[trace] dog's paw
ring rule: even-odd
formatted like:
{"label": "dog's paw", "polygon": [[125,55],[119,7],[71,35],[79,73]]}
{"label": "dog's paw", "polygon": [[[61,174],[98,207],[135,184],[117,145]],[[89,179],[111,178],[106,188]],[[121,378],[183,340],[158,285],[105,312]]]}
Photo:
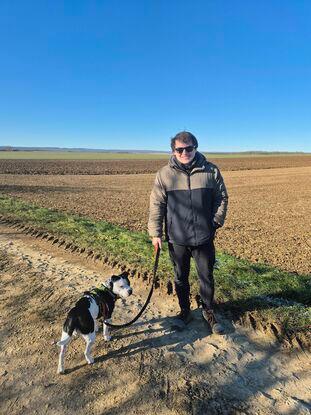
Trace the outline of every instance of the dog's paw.
{"label": "dog's paw", "polygon": [[112,339],[111,335],[105,335],[103,336],[105,341],[111,341],[111,337]]}

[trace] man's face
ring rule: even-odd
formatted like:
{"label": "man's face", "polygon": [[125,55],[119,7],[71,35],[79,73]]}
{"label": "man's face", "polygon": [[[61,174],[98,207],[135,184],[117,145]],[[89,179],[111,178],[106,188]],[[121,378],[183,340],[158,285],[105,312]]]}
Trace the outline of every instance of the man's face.
{"label": "man's face", "polygon": [[175,147],[174,154],[176,158],[180,163],[185,164],[189,163],[194,159],[196,151],[195,147],[191,144],[187,144],[176,140],[175,143]]}

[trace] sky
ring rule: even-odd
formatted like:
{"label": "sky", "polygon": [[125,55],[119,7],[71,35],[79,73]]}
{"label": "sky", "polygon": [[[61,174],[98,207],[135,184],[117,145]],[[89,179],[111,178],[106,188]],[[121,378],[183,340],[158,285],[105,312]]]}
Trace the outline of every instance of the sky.
{"label": "sky", "polygon": [[72,0],[63,1],[27,0],[0,0],[0,145],[78,147],[112,149],[169,150],[170,138],[183,129],[191,132],[197,137],[201,151],[311,151],[311,0],[293,0],[192,0],[120,0],[116,1]]}

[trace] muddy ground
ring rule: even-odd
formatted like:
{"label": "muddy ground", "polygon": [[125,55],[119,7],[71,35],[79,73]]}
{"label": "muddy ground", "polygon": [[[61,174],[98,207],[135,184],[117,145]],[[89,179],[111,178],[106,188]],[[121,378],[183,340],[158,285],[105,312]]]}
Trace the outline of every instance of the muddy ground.
{"label": "muddy ground", "polygon": [[[193,414],[197,415],[230,414],[309,414],[311,409],[310,355],[305,352],[295,350],[285,351],[271,338],[234,324],[229,320],[221,318],[226,328],[225,336],[211,335],[201,318],[200,310],[193,310],[195,319],[184,332],[177,333],[170,330],[172,319],[177,310],[176,299],[156,291],[149,307],[141,320],[131,327],[114,332],[112,342],[105,342],[99,332],[94,349],[95,364],[91,366],[87,365],[83,356],[83,343],[80,338],[74,339],[69,347],[66,363],[67,373],[61,376],[56,374],[58,354],[58,348],[54,343],[59,337],[66,312],[85,290],[105,279],[118,270],[111,270],[93,262],[66,252],[48,243],[34,239],[0,224],[0,269],[1,275],[0,299],[1,337],[0,360],[1,414],[110,414]],[[148,290],[141,281],[131,280],[135,295],[129,298],[125,304],[119,303],[114,314],[114,322],[129,320],[138,310],[146,297]]]}
{"label": "muddy ground", "polygon": [[[229,195],[228,217],[225,226],[217,234],[217,248],[230,254],[255,262],[261,262],[273,265],[286,271],[309,274],[311,267],[310,249],[311,245],[311,179],[311,167],[297,167],[259,170],[223,172]],[[6,175],[1,175],[0,192],[43,206],[81,214],[98,220],[103,219],[133,230],[146,230],[148,218],[149,198],[154,179],[154,174],[97,176],[73,175],[64,176],[60,175],[39,176],[35,175]]]}

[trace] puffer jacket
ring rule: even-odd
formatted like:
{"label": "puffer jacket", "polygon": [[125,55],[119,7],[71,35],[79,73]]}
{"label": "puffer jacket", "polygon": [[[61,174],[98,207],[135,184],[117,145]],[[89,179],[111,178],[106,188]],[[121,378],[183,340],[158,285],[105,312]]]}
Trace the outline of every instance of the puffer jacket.
{"label": "puffer jacket", "polygon": [[188,246],[198,246],[208,242],[215,234],[215,225],[222,226],[225,220],[228,201],[228,194],[223,179],[217,166],[207,161],[203,154],[197,152],[195,162],[191,170],[187,171],[180,166],[173,155],[170,159],[169,163],[158,171],[150,198],[150,209],[148,225],[148,232],[151,237],[162,237],[164,221],[166,239],[171,243]]}

